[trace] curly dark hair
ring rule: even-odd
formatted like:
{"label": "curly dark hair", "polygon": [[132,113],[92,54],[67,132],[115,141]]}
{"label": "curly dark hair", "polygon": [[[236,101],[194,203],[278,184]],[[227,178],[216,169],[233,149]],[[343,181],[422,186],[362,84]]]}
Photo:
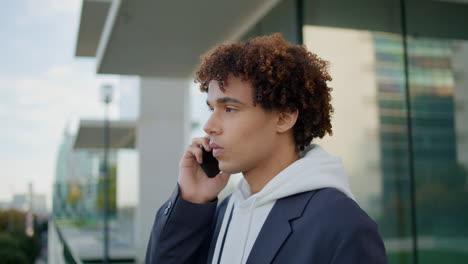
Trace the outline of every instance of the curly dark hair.
{"label": "curly dark hair", "polygon": [[195,76],[195,82],[199,83],[201,92],[208,92],[209,81],[215,80],[219,83],[220,89],[224,92],[230,74],[251,83],[254,88],[253,97],[254,106],[258,103],[266,110],[294,111],[297,109],[299,114],[297,121],[293,128],[293,133],[296,146],[298,150],[302,150],[310,144],[313,138],[323,138],[326,133],[332,135],[331,117],[333,110],[331,103],[331,88],[327,86],[327,81],[333,80],[328,72],[328,62],[323,60],[316,55],[308,51],[304,45],[296,45],[288,43],[279,32],[272,35],[257,37],[247,41],[221,45],[211,50],[202,58],[202,62]]}

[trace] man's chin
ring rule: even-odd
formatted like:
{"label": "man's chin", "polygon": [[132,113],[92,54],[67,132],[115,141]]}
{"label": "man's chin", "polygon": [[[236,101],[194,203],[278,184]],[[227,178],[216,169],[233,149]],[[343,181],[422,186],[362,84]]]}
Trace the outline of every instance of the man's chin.
{"label": "man's chin", "polygon": [[236,166],[232,165],[234,164],[229,164],[225,162],[221,161],[219,161],[219,169],[223,172],[229,174],[233,174],[240,173],[241,171],[241,169]]}

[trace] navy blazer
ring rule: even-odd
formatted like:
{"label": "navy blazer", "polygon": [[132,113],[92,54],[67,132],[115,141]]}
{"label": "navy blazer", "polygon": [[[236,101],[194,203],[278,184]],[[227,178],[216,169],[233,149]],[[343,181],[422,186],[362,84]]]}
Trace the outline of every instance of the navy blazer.
{"label": "navy blazer", "polygon": [[[261,264],[265,263],[286,264],[326,263],[333,264],[357,264],[370,263],[381,264],[388,263],[383,242],[378,232],[376,223],[351,199],[336,189],[330,188],[324,188],[297,194],[277,200],[264,223],[248,257],[247,264]],[[177,187],[169,200],[158,210],[147,249],[145,263],[150,264],[188,263],[199,264],[211,263],[217,239],[229,198],[226,198],[217,208],[217,200],[204,204],[194,204],[184,200],[179,195],[179,190]]]}

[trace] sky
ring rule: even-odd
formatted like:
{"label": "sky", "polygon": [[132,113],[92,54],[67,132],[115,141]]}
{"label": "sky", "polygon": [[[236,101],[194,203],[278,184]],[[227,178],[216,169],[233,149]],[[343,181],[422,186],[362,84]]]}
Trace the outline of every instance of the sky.
{"label": "sky", "polygon": [[[102,83],[107,82],[115,83],[119,79],[115,76],[97,76],[95,72],[96,64],[94,58],[78,58],[74,56],[81,5],[81,0],[21,0],[17,1],[4,1],[0,10],[0,120],[1,125],[0,134],[0,202],[9,202],[14,194],[25,193],[29,182],[33,184],[34,192],[47,195],[49,209],[51,205],[52,184],[55,172],[57,153],[66,126],[74,128],[79,118],[97,119],[104,117],[104,107],[100,101],[99,88]],[[118,94],[116,100],[111,107],[111,118],[118,118]]]}

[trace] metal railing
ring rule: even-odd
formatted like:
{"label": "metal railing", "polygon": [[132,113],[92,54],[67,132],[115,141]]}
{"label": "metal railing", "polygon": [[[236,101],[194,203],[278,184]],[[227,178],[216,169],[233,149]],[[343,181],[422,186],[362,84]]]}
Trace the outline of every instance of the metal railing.
{"label": "metal railing", "polygon": [[52,218],[49,223],[49,264],[84,264],[76,255],[69,246],[56,222]]}

